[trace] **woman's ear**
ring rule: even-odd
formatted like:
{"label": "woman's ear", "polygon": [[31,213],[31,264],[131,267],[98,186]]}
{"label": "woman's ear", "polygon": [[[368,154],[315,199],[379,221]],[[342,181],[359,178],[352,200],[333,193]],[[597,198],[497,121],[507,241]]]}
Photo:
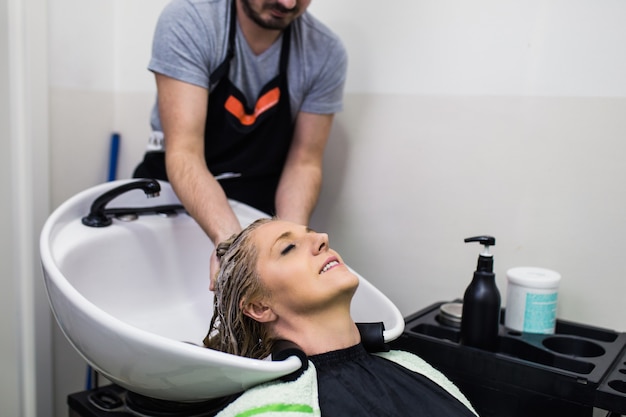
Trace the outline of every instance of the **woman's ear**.
{"label": "woman's ear", "polygon": [[258,322],[264,323],[269,322],[275,321],[277,317],[271,308],[271,307],[266,304],[262,301],[251,302],[247,302],[242,300],[240,307],[245,315],[249,317]]}

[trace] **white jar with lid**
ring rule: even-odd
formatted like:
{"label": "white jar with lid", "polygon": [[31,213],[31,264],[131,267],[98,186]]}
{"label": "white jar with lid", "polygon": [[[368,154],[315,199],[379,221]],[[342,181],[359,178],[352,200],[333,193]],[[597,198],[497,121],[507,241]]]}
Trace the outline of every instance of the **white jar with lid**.
{"label": "white jar with lid", "polygon": [[559,273],[548,269],[533,267],[518,267],[507,270],[507,297],[505,313],[505,326],[512,330],[530,333],[550,334],[554,333],[556,321],[558,290],[561,277]]}

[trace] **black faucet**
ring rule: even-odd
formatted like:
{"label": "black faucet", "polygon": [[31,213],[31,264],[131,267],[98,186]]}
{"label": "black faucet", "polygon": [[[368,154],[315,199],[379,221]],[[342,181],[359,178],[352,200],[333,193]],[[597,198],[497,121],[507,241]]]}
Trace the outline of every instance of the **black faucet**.
{"label": "black faucet", "polygon": [[92,227],[104,227],[109,226],[112,222],[111,218],[105,213],[106,205],[112,200],[122,194],[131,190],[138,189],[142,189],[148,198],[149,198],[158,196],[161,190],[159,183],[153,179],[142,179],[137,181],[127,183],[106,192],[94,200],[91,206],[89,214],[82,218],[82,223],[87,226]]}

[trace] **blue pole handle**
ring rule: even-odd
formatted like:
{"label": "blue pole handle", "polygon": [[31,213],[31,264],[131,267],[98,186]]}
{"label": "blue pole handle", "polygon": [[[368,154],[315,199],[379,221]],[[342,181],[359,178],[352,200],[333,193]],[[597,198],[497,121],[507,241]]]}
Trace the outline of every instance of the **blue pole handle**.
{"label": "blue pole handle", "polygon": [[109,163],[108,181],[114,181],[117,176],[117,169],[119,152],[120,136],[118,133],[113,133],[111,136]]}

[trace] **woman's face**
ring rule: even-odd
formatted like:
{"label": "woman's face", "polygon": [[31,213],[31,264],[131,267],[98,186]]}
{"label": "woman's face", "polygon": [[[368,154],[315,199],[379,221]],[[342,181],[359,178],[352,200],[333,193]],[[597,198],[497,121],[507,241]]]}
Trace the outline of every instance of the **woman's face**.
{"label": "woman's face", "polygon": [[285,221],[276,220],[263,225],[254,231],[252,237],[257,249],[257,271],[264,287],[270,292],[268,303],[277,315],[288,313],[305,314],[321,310],[337,304],[346,303],[348,307],[358,284],[358,277],[350,271],[336,252],[329,247],[328,234],[317,233],[304,226]]}

